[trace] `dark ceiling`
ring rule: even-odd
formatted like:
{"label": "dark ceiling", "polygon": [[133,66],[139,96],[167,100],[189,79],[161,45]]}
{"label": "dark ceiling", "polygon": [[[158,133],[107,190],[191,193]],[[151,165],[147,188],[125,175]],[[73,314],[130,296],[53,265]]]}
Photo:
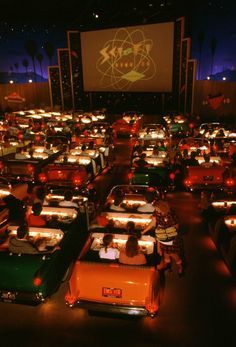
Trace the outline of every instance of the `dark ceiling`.
{"label": "dark ceiling", "polygon": [[172,19],[181,15],[185,15],[190,12],[193,7],[193,1],[181,0],[103,0],[63,0],[53,1],[39,0],[19,0],[14,2],[7,0],[1,0],[1,6],[0,19],[18,23],[29,22],[45,22],[49,23],[51,21],[56,22],[71,23],[79,25],[90,26],[98,25],[99,26],[113,26],[119,24],[121,25],[129,23],[133,24],[148,23]]}
{"label": "dark ceiling", "polygon": [[12,0],[0,0],[0,23],[6,21],[13,24],[57,24],[68,27],[82,30],[88,30],[128,25],[146,24],[174,20],[185,15],[187,25],[191,28],[192,18],[197,14],[201,18],[200,14],[206,10],[211,12],[218,11],[224,15],[224,9],[230,11],[230,6],[236,0],[81,0]]}

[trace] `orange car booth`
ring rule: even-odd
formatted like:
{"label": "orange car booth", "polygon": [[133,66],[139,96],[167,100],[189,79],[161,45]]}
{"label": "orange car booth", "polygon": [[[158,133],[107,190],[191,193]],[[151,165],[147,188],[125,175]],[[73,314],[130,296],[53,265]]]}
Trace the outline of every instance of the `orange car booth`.
{"label": "orange car booth", "polygon": [[[145,255],[147,261],[145,265],[129,265],[121,264],[118,260],[114,261],[99,258],[99,251],[102,246],[104,233],[100,232],[91,232],[90,236],[82,251],[81,255],[75,263],[69,283],[69,289],[65,297],[66,303],[71,307],[78,306],[89,311],[95,311],[129,315],[145,316],[147,315],[154,317],[158,311],[162,296],[162,288],[160,274],[156,267],[156,258],[155,240],[153,237],[145,235],[138,241],[141,250]],[[129,235],[121,234],[114,234],[114,243],[119,250],[124,248]]]}

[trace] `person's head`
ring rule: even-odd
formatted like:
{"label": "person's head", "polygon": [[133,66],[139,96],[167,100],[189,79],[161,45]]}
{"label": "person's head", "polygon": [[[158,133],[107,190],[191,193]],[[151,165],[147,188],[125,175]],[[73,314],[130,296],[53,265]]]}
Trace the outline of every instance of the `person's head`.
{"label": "person's head", "polygon": [[146,198],[147,203],[152,203],[154,199],[154,193],[150,191],[147,191],[145,195],[145,200]]}
{"label": "person's head", "polygon": [[34,149],[32,148],[31,147],[28,151],[29,155],[32,157],[34,153]]}
{"label": "person's head", "polygon": [[133,233],[135,230],[135,223],[132,221],[128,221],[126,225],[126,230],[127,228],[128,233]]}
{"label": "person's head", "polygon": [[156,207],[156,213],[159,213],[163,215],[167,215],[170,211],[170,207],[168,203],[165,201],[160,201],[162,200],[158,201],[155,207]]}
{"label": "person's head", "polygon": [[44,201],[46,193],[44,187],[42,186],[38,187],[35,189],[35,196],[39,199],[43,201]]}
{"label": "person's head", "polygon": [[103,246],[105,249],[106,252],[107,250],[107,248],[112,245],[113,239],[113,235],[111,234],[105,234],[103,238]]}
{"label": "person's head", "polygon": [[18,239],[22,239],[26,237],[28,234],[28,226],[25,224],[21,225],[17,228],[17,237]]}
{"label": "person's head", "polygon": [[228,211],[228,214],[231,215],[235,215],[236,213],[236,205],[234,202],[230,207]]}
{"label": "person's head", "polygon": [[38,202],[39,203],[34,203],[32,206],[32,211],[35,216],[39,216],[41,214],[42,210],[42,204]]}
{"label": "person's head", "polygon": [[114,197],[114,204],[115,206],[119,206],[122,202],[123,200],[122,196],[118,196],[120,195]]}
{"label": "person's head", "polygon": [[70,190],[66,190],[68,191],[65,191],[64,195],[64,199],[67,201],[71,201],[73,197],[73,192]]}
{"label": "person's head", "polygon": [[24,149],[22,147],[18,147],[16,150],[16,153],[23,153]]}
{"label": "person's head", "polygon": [[210,161],[210,156],[209,156],[205,154],[204,155],[204,161],[207,163],[211,162]]}
{"label": "person's head", "polygon": [[196,159],[196,157],[197,153],[194,151],[192,151],[190,157],[191,155],[191,159]]}
{"label": "person's head", "polygon": [[92,141],[90,141],[88,147],[88,149],[94,149],[94,142]]}
{"label": "person's head", "polygon": [[188,149],[184,148],[183,151],[183,156],[184,158],[188,157]]}
{"label": "person's head", "polygon": [[157,147],[156,144],[153,148],[153,154],[158,155],[159,153],[158,145]]}
{"label": "person's head", "polygon": [[86,149],[86,145],[84,143],[81,147],[81,151],[85,151]]}
{"label": "person's head", "polygon": [[68,162],[68,157],[66,153],[63,157],[63,162],[66,163]]}
{"label": "person's head", "polygon": [[137,236],[133,235],[130,235],[126,243],[125,252],[128,257],[133,257],[139,253],[139,247],[138,240]]}
{"label": "person's head", "polygon": [[137,146],[136,150],[139,156],[140,155],[141,155],[143,150],[141,145]]}

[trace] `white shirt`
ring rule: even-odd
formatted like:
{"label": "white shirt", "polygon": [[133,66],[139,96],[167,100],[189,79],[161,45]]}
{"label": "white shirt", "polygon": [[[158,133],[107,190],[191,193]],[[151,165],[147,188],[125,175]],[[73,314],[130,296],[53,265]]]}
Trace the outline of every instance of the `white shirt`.
{"label": "white shirt", "polygon": [[145,203],[147,204],[138,207],[137,211],[140,212],[153,212],[155,211],[155,207],[150,203]]}
{"label": "white shirt", "polygon": [[119,250],[115,248],[107,248],[106,252],[105,249],[106,248],[101,248],[99,252],[99,254],[100,258],[105,259],[109,259],[114,260],[119,258]]}

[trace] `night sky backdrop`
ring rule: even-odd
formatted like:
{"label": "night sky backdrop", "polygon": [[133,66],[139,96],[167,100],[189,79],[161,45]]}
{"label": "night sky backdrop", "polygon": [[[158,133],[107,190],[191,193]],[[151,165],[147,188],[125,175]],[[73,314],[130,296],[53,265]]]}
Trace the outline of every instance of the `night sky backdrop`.
{"label": "night sky backdrop", "polygon": [[[0,72],[7,72],[10,79],[11,73],[33,71],[32,61],[25,48],[26,41],[30,39],[37,43],[37,54],[41,53],[43,77],[47,79],[47,68],[49,61],[44,49],[45,42],[49,42],[54,46],[53,64],[57,64],[57,56],[56,49],[66,47],[66,30],[93,30],[126,25],[148,24],[158,22],[173,20],[184,15],[186,19],[186,34],[192,38],[192,57],[201,62],[198,66],[197,77],[203,79],[209,75],[228,70],[236,71],[236,1],[232,0],[190,1],[182,0],[130,1],[91,0],[83,1],[67,0],[65,3],[41,0],[39,3],[26,0],[16,2],[12,1],[1,0],[0,27]],[[37,74],[41,75],[40,65],[36,57],[35,61]],[[25,68],[22,63],[24,59],[28,60],[29,66]]]}

